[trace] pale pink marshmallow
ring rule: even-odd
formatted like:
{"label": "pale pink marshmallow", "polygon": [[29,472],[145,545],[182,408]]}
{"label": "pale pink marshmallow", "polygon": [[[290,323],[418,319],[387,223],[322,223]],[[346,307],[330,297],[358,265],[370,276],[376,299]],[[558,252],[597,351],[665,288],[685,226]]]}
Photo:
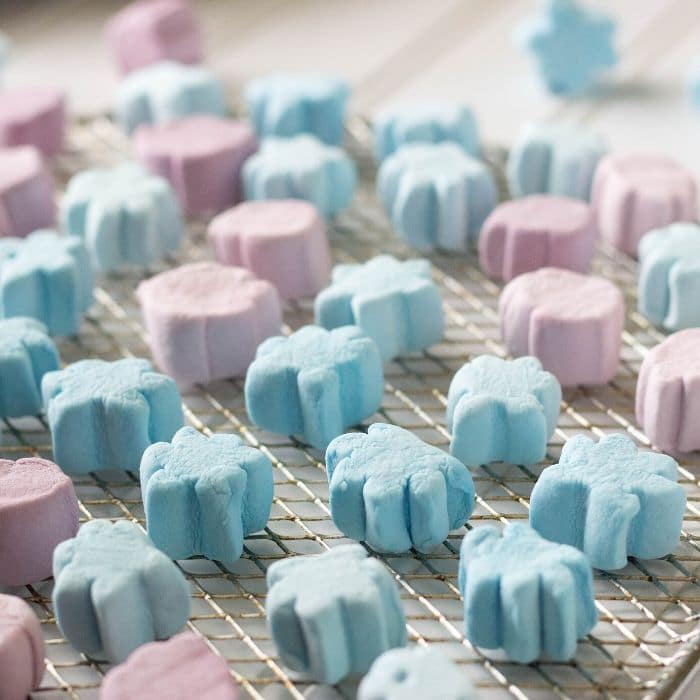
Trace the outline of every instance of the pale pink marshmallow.
{"label": "pale pink marshmallow", "polygon": [[679,221],[695,221],[697,217],[696,187],[692,174],[672,159],[662,156],[632,154],[628,155],[608,155],[600,161],[595,174],[592,189],[592,203],[597,215],[598,228],[601,236],[616,248],[636,258],[639,241],[649,231]]}
{"label": "pale pink marshmallow", "polygon": [[273,282],[284,299],[295,299],[315,295],[328,284],[331,267],[331,259],[324,221],[312,204],[302,200],[263,200],[244,202],[221,214],[212,220],[208,232],[217,260],[225,264],[242,266],[250,269],[257,277]]}
{"label": "pale pink marshmallow", "polygon": [[549,266],[571,269],[582,273],[588,270],[593,253],[596,234],[595,218],[592,209],[587,203],[570,198],[547,195],[534,195],[505,202],[499,205],[484,222],[479,239],[479,257],[482,270],[490,276],[508,281],[521,274]]}
{"label": "pale pink marshmallow", "polygon": [[244,162],[258,147],[253,129],[247,123],[205,115],[199,115],[167,123],[139,126],[134,137],[134,145],[138,158],[151,172],[169,179],[186,214],[202,214],[219,212],[241,200],[241,169]]}
{"label": "pale pink marshmallow", "polygon": [[624,299],[619,289],[611,282],[602,278],[582,275],[572,271],[549,267],[521,275],[508,283],[501,293],[499,305],[502,337],[510,353],[515,356],[532,355],[540,360],[545,370],[552,372],[564,386],[604,384],[613,378],[617,372],[624,319]]}
{"label": "pale pink marshmallow", "polygon": [[636,390],[636,416],[638,422],[654,445],[667,452],[686,452],[700,449],[700,328],[692,328],[675,333],[653,348],[645,357],[640,370]]}
{"label": "pale pink marshmallow", "polygon": [[26,145],[34,146],[46,156],[53,156],[63,148],[65,129],[65,109],[63,93],[52,89],[24,88],[0,92],[0,146],[7,147]]}
{"label": "pale pink marshmallow", "polygon": [[258,280],[248,269],[223,265],[213,262],[202,262],[184,265],[157,275],[139,285],[137,292],[141,304],[154,358],[158,366],[183,386],[243,375],[254,358],[257,347],[267,337],[279,334],[282,320],[279,296],[274,286],[265,280]]}

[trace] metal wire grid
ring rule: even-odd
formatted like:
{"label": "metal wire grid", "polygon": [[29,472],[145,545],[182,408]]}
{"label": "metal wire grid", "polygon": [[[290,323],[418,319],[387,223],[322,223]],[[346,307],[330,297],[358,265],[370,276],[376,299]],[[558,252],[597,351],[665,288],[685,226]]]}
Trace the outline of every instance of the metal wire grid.
{"label": "metal wire grid", "polygon": [[[499,652],[481,653],[462,636],[462,606],[456,582],[459,545],[465,529],[452,533],[438,550],[428,555],[379,556],[395,576],[405,605],[411,642],[438,646],[443,653],[465,667],[483,698],[615,698],[666,697],[700,655],[699,515],[700,456],[683,460],[679,476],[689,498],[681,542],[672,556],[652,561],[633,560],[616,574],[597,573],[595,582],[599,622],[591,634],[579,644],[577,657],[570,663],[546,662],[524,666],[507,661]],[[354,698],[356,683],[351,681],[330,689],[295,680],[280,662],[265,625],[265,569],[276,559],[296,554],[317,553],[346,541],[329,518],[327,481],[321,453],[291,437],[270,434],[251,425],[245,412],[241,380],[230,380],[196,388],[182,396],[188,422],[205,432],[236,431],[274,461],[275,497],[270,522],[263,533],[247,538],[242,558],[231,570],[201,558],[177,562],[192,586],[192,614],[187,626],[226,659],[246,698]],[[483,353],[507,355],[500,343],[496,308],[500,287],[485,277],[471,259],[437,254],[433,259],[448,325],[443,342],[424,353],[408,355],[387,366],[383,408],[364,425],[380,420],[406,427],[430,443],[446,448],[449,442],[444,413],[449,380],[466,360]],[[636,312],[634,261],[604,248],[595,256],[594,271],[615,281],[625,293],[628,310],[621,367],[615,380],[603,388],[565,390],[559,426],[549,445],[546,462],[535,467],[495,464],[471,469],[479,496],[468,529],[487,521],[526,520],[530,490],[542,468],[556,461],[565,440],[579,431],[596,436],[624,430],[645,447],[650,443],[634,424],[633,401],[636,376],[646,350],[664,337]],[[59,346],[65,363],[86,357],[150,356],[133,289],[140,280],[169,266],[208,257],[202,222],[190,225],[187,240],[177,256],[148,271],[131,271],[101,279],[95,304],[78,337],[63,340]],[[362,171],[361,185],[353,207],[332,225],[329,232],[336,261],[362,261],[382,251],[409,258],[412,253],[395,238],[375,199],[366,123],[355,119],[347,139]],[[52,580],[13,591],[27,600],[41,619],[47,649],[46,672],[35,698],[95,698],[107,665],[80,655],[60,636],[51,607]],[[137,472],[103,472],[74,478],[83,521],[94,518],[129,519],[145,525]],[[56,166],[59,184],[79,169],[115,162],[128,155],[128,144],[108,120],[100,118],[72,125],[70,150]],[[6,421],[1,456],[14,459],[33,453],[51,458],[50,436],[45,420],[41,417]],[[311,305],[305,302],[284,309],[288,330],[312,320]],[[495,172],[502,173],[498,151],[493,156]]]}

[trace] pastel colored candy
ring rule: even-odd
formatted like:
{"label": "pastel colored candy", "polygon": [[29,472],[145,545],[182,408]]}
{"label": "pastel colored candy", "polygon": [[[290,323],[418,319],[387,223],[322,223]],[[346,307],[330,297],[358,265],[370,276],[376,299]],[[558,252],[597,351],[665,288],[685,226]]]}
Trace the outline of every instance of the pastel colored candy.
{"label": "pastel colored candy", "polygon": [[700,423],[700,329],[687,329],[675,333],[649,351],[642,362],[636,388],[636,419],[652,443],[667,452],[687,452],[700,449],[700,433],[697,428]]}
{"label": "pastel colored candy", "polygon": [[15,461],[0,459],[0,585],[19,586],[37,582],[51,576],[53,551],[57,544],[74,536],[78,528],[78,502],[72,482],[53,461],[32,457]]}
{"label": "pastel colored candy", "polygon": [[507,163],[507,178],[510,191],[516,197],[543,193],[586,200],[590,199],[591,186],[598,162],[607,152],[606,144],[599,134],[584,129],[579,125],[548,123],[530,123],[524,128],[510,150]]}
{"label": "pastel colored candy", "polygon": [[346,106],[350,91],[346,81],[336,76],[312,73],[300,74],[276,73],[254,79],[246,85],[245,94],[249,112],[259,138],[276,137],[292,137],[303,133],[310,134],[329,145],[337,145],[342,141]]}
{"label": "pastel colored candy", "polygon": [[295,198],[306,200],[314,204],[324,217],[330,218],[349,206],[353,198],[357,180],[356,168],[349,156],[339,147],[327,145],[307,133],[289,138],[268,138],[262,144],[260,150],[246,161],[243,168],[245,198],[250,200]]}
{"label": "pastel colored candy", "polygon": [[292,557],[272,563],[267,572],[268,593],[266,600],[266,610],[271,634],[284,665],[312,680],[333,684],[352,674],[362,674],[380,654],[389,649],[405,645],[406,635],[404,614],[398,590],[391,574],[378,560],[368,557],[365,549],[356,543],[337,546],[323,554]]}
{"label": "pastel colored candy", "polygon": [[140,475],[149,535],[156,546],[173,559],[183,559],[197,554],[225,562],[234,562],[241,556],[244,538],[264,528],[269,518],[273,495],[272,463],[265,454],[247,445],[237,435],[217,434],[207,437],[191,427],[182,427],[174,436],[171,443],[162,442],[151,445],[145,451],[141,460]]}
{"label": "pastel colored candy", "polygon": [[614,247],[632,256],[636,256],[639,242],[645,233],[678,221],[694,221],[697,217],[697,196],[695,182],[690,172],[671,159],[664,156],[630,154],[606,156],[600,163],[595,174],[592,190],[592,202],[597,213],[600,236]]}
{"label": "pastel colored candy", "polygon": [[406,352],[420,351],[440,341],[445,330],[440,293],[432,278],[430,261],[424,260],[400,261],[389,255],[380,255],[362,264],[345,264],[334,266],[332,283],[316,297],[314,306],[316,323],[329,329],[347,325],[357,325],[377,343],[384,362]]}
{"label": "pastel colored candy", "polygon": [[649,232],[640,241],[639,252],[638,303],[640,312],[655,324],[671,330],[700,326],[700,246],[700,226],[693,223],[676,223],[664,228]]}
{"label": "pastel colored candy", "polygon": [[41,230],[33,233],[24,239],[10,238],[0,239],[0,317],[28,316],[41,321],[52,335],[62,336],[76,334],[79,330],[84,314],[92,304],[94,283],[88,252],[80,239],[72,236],[61,236],[52,230]]}
{"label": "pastel colored candy", "polygon": [[22,89],[5,90],[0,92],[0,146],[7,147],[26,145],[34,146],[46,156],[53,156],[62,149],[65,129],[65,110],[63,93],[53,89],[21,88]]}
{"label": "pastel colored candy", "polygon": [[28,604],[16,596],[0,594],[0,677],[3,681],[0,685],[0,700],[25,700],[32,690],[40,685],[44,672],[44,643],[39,621]]}
{"label": "pastel colored candy", "polygon": [[476,700],[477,696],[466,673],[442,654],[433,648],[416,646],[389,650],[376,659],[366,676],[362,680],[358,689],[357,700],[405,700],[409,698],[420,698],[420,700]]}
{"label": "pastel colored candy", "polygon": [[525,524],[511,523],[502,530],[494,526],[484,526],[471,530],[464,538],[460,553],[459,585],[464,601],[465,636],[473,645],[486,649],[502,648],[509,659],[521,663],[529,663],[546,656],[559,662],[574,658],[578,639],[584,637],[595,625],[597,620],[591,568],[585,555],[573,547],[548,541]]}
{"label": "pastel colored candy", "polygon": [[190,632],[183,632],[166,641],[154,642],[141,646],[129,656],[125,662],[111,669],[104,678],[100,690],[100,700],[150,700],[161,697],[171,700],[234,700],[238,697],[235,684],[224,658],[210,649],[202,638]]}
{"label": "pastel colored candy", "polygon": [[482,270],[490,276],[507,281],[521,274],[549,266],[574,270],[582,273],[588,270],[593,255],[597,231],[594,213],[589,204],[573,199],[548,195],[535,195],[505,202],[496,207],[484,223],[479,240],[479,257]]}
{"label": "pastel colored candy", "polygon": [[189,4],[181,0],[139,0],[129,4],[111,17],[106,27],[106,38],[119,72],[123,74],[163,60],[171,60],[186,64],[200,63],[203,56],[201,36],[197,22]]}
{"label": "pastel colored candy", "polygon": [[319,449],[325,449],[330,441],[352,426],[373,414],[381,404],[383,393],[383,372],[379,351],[375,343],[356,326],[346,326],[329,331],[316,326],[305,326],[288,337],[278,336],[267,339],[257,349],[256,358],[247,372],[245,386],[245,400],[248,413],[253,422],[261,428],[286,435],[299,434],[310,444]]}
{"label": "pastel colored candy", "polygon": [[52,434],[53,452],[56,461],[65,472],[78,473],[114,469],[136,470],[146,447],[155,442],[170,440],[183,423],[183,417],[179,394],[174,380],[153,371],[150,363],[145,359],[128,358],[110,362],[94,359],[82,360],[69,365],[64,369],[45,374],[42,381],[43,402]]}
{"label": "pastel colored candy", "polygon": [[33,318],[18,317],[9,319],[0,319],[0,418],[17,417],[39,414],[42,406],[41,391],[41,381],[44,374],[59,368],[60,360],[56,346],[47,334],[45,326]]}
{"label": "pastel colored candy", "polygon": [[481,355],[462,366],[451,381],[448,393],[447,423],[452,435],[450,452],[465,464],[478,465],[496,461],[502,461],[517,464],[533,464],[545,458],[547,442],[555,430],[561,401],[561,388],[555,376],[543,370],[539,359],[527,356],[509,362],[494,356]]}
{"label": "pastel colored candy", "polygon": [[404,146],[383,161],[378,171],[377,182],[378,194],[398,235],[414,248],[427,251],[437,247],[453,251],[467,251],[477,240],[482,224],[497,202],[497,189],[492,175],[484,164],[466,154],[463,149],[453,143],[446,142],[438,144],[411,144]]}
{"label": "pastel colored candy", "polygon": [[412,547],[422,552],[429,552],[445,540],[449,532],[463,526],[473,509],[475,492],[470,471],[458,460],[436,447],[425,443],[408,431],[396,426],[375,422],[366,433],[348,433],[333,439],[326,452],[326,466],[329,480],[331,513],[336,526],[347,536],[367,543],[378,551],[397,553],[409,551]]}
{"label": "pastel colored candy", "polygon": [[101,270],[111,270],[125,264],[148,265],[177,249],[184,234],[184,225],[176,196],[167,180],[149,173],[136,163],[125,163],[114,168],[82,171],[71,179],[62,200],[60,219],[63,227],[68,233],[81,237],[89,249],[93,263]]}
{"label": "pastel colored candy", "polygon": [[554,374],[563,386],[588,385],[601,385],[611,380],[617,372],[624,319],[624,299],[619,289],[609,280],[598,277],[582,275],[572,271],[548,267],[521,275],[507,284],[500,295],[499,310],[502,337],[510,354],[515,356],[532,355],[540,360],[544,369]]}
{"label": "pastel colored candy", "polygon": [[626,565],[628,556],[646,559],[662,557],[673,551],[679,542],[686,499],[683,488],[677,482],[677,462],[668,455],[640,451],[632,439],[623,434],[606,435],[597,443],[580,433],[568,440],[562,451],[559,463],[544,470],[532,491],[530,503],[530,525],[547,539],[576,547],[585,553],[594,567],[602,569],[620,569]]}
{"label": "pastel colored candy", "polygon": [[468,153],[475,156],[479,155],[480,147],[476,121],[472,111],[466,105],[448,102],[426,102],[422,103],[393,105],[379,112],[373,121],[375,159],[380,162],[404,145],[411,143],[439,143],[447,141],[456,143]]}
{"label": "pastel colored candy", "polygon": [[256,279],[247,269],[220,265],[214,262],[198,262],[184,265],[161,273],[141,283],[137,290],[150,340],[150,345],[157,365],[183,385],[203,383],[230,377],[243,376],[255,356],[257,346],[265,339],[280,332],[282,317],[277,291],[269,282]]}
{"label": "pastel colored candy", "polygon": [[38,229],[53,225],[55,218],[54,189],[53,182],[38,150],[31,146],[0,149],[0,237],[22,237]]}
{"label": "pastel colored candy", "polygon": [[104,519],[90,521],[83,525],[75,538],[63,542],[56,547],[53,558],[54,579],[53,606],[61,633],[79,651],[91,657],[121,664],[138,646],[159,639],[167,639],[179,631],[188,619],[190,610],[189,588],[184,576],[171,560],[156,548],[135,523],[123,519],[114,523]]}
{"label": "pastel colored candy", "polygon": [[316,208],[306,201],[290,199],[286,200],[254,201],[241,203],[213,219],[208,228],[208,235],[216,257],[221,263],[246,267],[258,277],[272,282],[284,299],[296,299],[315,295],[326,285],[330,276],[331,256],[324,222]]}
{"label": "pastel colored candy", "polygon": [[191,215],[218,212],[241,200],[241,168],[244,162],[257,148],[254,132],[246,123],[207,115],[197,115],[169,123],[140,127],[134,135],[133,144],[139,160],[152,172],[170,181],[186,214]]}

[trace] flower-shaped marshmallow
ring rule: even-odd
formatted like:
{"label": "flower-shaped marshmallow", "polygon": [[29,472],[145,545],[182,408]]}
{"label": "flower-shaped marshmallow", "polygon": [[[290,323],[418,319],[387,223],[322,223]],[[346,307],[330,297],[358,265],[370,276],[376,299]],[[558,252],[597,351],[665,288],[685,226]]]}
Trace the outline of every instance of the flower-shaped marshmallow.
{"label": "flower-shaped marshmallow", "polygon": [[376,344],[356,326],[345,326],[331,331],[315,326],[305,326],[288,337],[277,336],[264,341],[258,348],[255,359],[248,371],[245,384],[245,399],[248,412],[254,423],[263,428],[281,434],[298,434],[315,447],[323,450],[333,438],[343,433],[345,429],[372,415],[380,407],[383,394],[383,372],[380,354]]}
{"label": "flower-shaped marshmallow", "polygon": [[399,553],[414,547],[419,551],[428,552],[444,541],[449,532],[464,525],[473,509],[475,490],[469,470],[458,460],[436,447],[425,443],[408,431],[393,425],[375,423],[369,427],[368,433],[348,433],[333,440],[326,451],[326,463],[330,488],[330,505],[334,523],[347,537],[366,542],[379,551]]}
{"label": "flower-shaped marshmallow", "polygon": [[540,362],[536,357],[527,356],[511,361],[484,355],[476,358],[459,369],[450,385],[448,395],[447,422],[452,434],[451,453],[466,464],[477,465],[499,460],[517,464],[533,464],[544,458],[548,439],[553,434],[559,413],[561,397],[561,387],[555,376],[543,370]]}
{"label": "flower-shaped marshmallow", "polygon": [[156,548],[136,524],[124,520],[114,523],[100,518],[82,526],[75,538],[63,542],[55,548],[53,562],[54,576],[53,605],[59,627],[65,638],[79,651],[89,656],[117,663],[123,662],[132,651],[143,644],[159,639],[167,639],[181,629],[189,617],[190,605],[188,585],[183,575],[171,560]]}
{"label": "flower-shaped marshmallow", "polygon": [[380,255],[363,264],[343,264],[333,267],[332,284],[317,296],[315,302],[315,319],[318,324],[328,329],[354,324],[358,326],[377,343],[383,360],[387,361],[402,353],[422,350],[440,341],[443,335],[444,323],[440,293],[432,278],[430,261],[424,260],[400,261],[388,255]]}
{"label": "flower-shaped marshmallow", "polygon": [[508,524],[503,531],[493,525],[472,529],[464,538],[460,553],[459,586],[464,599],[465,636],[476,646],[488,649],[502,648],[509,658],[520,663],[529,663],[545,655],[552,659],[561,661],[571,659],[576,653],[577,640],[587,634],[597,622],[592,573],[586,556],[573,547],[548,541],[525,524]]}
{"label": "flower-shaped marshmallow", "polygon": [[657,558],[668,554],[678,545],[686,499],[684,490],[677,482],[677,462],[668,455],[640,451],[631,438],[620,433],[603,437],[598,443],[583,435],[577,435],[567,441],[562,451],[559,463],[544,470],[532,491],[530,505],[530,524],[543,536],[554,541],[572,545],[585,552],[594,567],[602,569],[620,569],[626,565],[628,556],[643,558]]}
{"label": "flower-shaped marshmallow", "polygon": [[154,442],[170,440],[183,423],[183,416],[180,397],[176,384],[171,378],[153,371],[150,362],[144,359],[127,358],[111,362],[93,359],[78,361],[61,370],[45,374],[42,383],[43,400],[52,434],[54,458],[64,471],[76,473],[113,469],[137,470],[144,450]]}
{"label": "flower-shaped marshmallow", "polygon": [[493,176],[485,165],[467,154],[457,144],[447,142],[436,144],[411,144],[404,146],[383,161],[378,172],[377,181],[378,194],[398,234],[410,245],[419,250],[429,250],[436,247],[456,251],[467,251],[478,237],[482,224],[497,202],[497,190]]}
{"label": "flower-shaped marshmallow", "polygon": [[404,612],[396,585],[391,574],[378,560],[368,557],[365,549],[358,544],[339,545],[323,554],[288,558],[272,564],[267,571],[268,592],[266,606],[271,634],[283,661],[291,670],[299,672],[310,679],[330,684],[336,683],[348,675],[364,673],[378,656],[389,649],[405,645],[406,637]]}
{"label": "flower-shaped marshmallow", "polygon": [[183,427],[173,436],[172,443],[162,442],[147,447],[141,460],[140,473],[148,532],[155,545],[173,559],[182,559],[198,554],[224,562],[233,562],[241,556],[244,537],[264,528],[268,521],[273,495],[272,465],[268,457],[258,450],[245,445],[238,436],[220,433],[208,437],[191,427]]}
{"label": "flower-shaped marshmallow", "polygon": [[114,168],[83,171],[72,178],[62,201],[60,219],[66,231],[83,239],[96,266],[103,270],[110,270],[124,264],[148,265],[177,248],[185,231],[177,198],[167,180],[149,173],[136,163],[125,163]]}

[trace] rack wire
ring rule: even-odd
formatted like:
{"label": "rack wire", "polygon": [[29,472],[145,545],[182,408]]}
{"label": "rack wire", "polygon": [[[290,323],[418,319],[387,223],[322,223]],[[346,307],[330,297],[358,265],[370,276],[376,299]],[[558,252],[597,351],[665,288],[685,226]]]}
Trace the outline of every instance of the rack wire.
{"label": "rack wire", "polygon": [[[509,661],[499,652],[477,650],[462,636],[462,603],[457,586],[458,552],[465,528],[456,531],[432,554],[378,555],[395,577],[403,599],[411,643],[434,646],[465,669],[483,698],[667,698],[700,655],[700,509],[700,455],[682,459],[679,479],[689,497],[680,544],[672,555],[652,562],[633,559],[616,573],[595,572],[598,625],[579,645],[574,661],[521,665]],[[265,531],[246,539],[243,557],[228,570],[216,562],[195,558],[177,562],[191,586],[192,613],[187,626],[227,660],[244,698],[354,698],[357,680],[330,687],[312,686],[285,670],[270,638],[265,619],[265,571],[271,563],[283,557],[320,552],[347,541],[330,520],[323,454],[291,437],[268,433],[251,424],[246,414],[241,380],[226,380],[193,389],[182,395],[187,421],[204,432],[235,432],[270,456],[274,466],[275,494],[271,518]],[[444,341],[425,352],[407,355],[387,365],[383,407],[363,425],[379,420],[406,427],[427,442],[447,449],[450,436],[445,424],[446,393],[454,372],[469,359],[484,352],[506,357],[499,335],[497,308],[500,286],[484,276],[472,258],[440,254],[431,256],[447,322]],[[506,522],[527,519],[530,490],[544,467],[557,461],[564,440],[579,432],[597,437],[622,430],[644,447],[651,445],[636,425],[633,412],[636,377],[646,351],[665,337],[636,311],[635,261],[602,246],[594,259],[594,272],[613,280],[624,292],[627,308],[620,370],[616,378],[605,387],[565,389],[559,423],[543,463],[532,467],[496,463],[471,469],[479,497],[467,529],[490,521]],[[177,254],[151,269],[129,270],[99,279],[95,302],[78,336],[60,341],[61,356],[66,363],[86,357],[113,358],[150,355],[134,290],[139,281],[171,266],[209,257],[204,222],[191,222],[184,245]],[[394,235],[374,196],[374,168],[369,149],[369,129],[361,118],[351,120],[347,143],[361,170],[360,187],[353,206],[328,227],[335,261],[362,261],[383,251],[404,259],[413,255]],[[34,698],[97,698],[107,664],[81,655],[60,636],[51,605],[52,580],[12,591],[26,599],[40,618],[46,645],[46,672]],[[83,522],[93,518],[126,519],[145,525],[137,472],[102,472],[74,477]],[[101,117],[72,124],[69,149],[55,166],[59,186],[80,169],[118,162],[129,155],[129,144],[108,119]],[[0,456],[13,459],[34,454],[51,458],[50,434],[43,415],[20,420],[5,420]],[[292,330],[313,320],[310,300],[285,306],[285,330]],[[502,183],[503,152],[489,151],[488,160]]]}

